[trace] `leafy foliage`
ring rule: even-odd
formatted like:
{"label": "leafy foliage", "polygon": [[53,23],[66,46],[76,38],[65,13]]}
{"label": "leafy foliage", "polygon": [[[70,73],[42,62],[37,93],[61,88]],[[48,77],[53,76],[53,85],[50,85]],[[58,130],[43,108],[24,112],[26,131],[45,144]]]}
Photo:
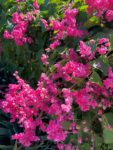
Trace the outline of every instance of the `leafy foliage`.
{"label": "leafy foliage", "polygon": [[[29,150],[36,150],[40,149],[44,150],[55,149],[65,149],[69,146],[68,150],[80,149],[81,150],[88,150],[93,147],[96,150],[100,150],[103,148],[113,150],[113,123],[112,119],[113,115],[113,108],[112,110],[113,99],[112,95],[113,91],[112,81],[113,73],[111,70],[113,69],[113,31],[112,27],[113,21],[108,12],[110,9],[112,15],[112,8],[109,4],[109,7],[103,5],[105,12],[103,12],[102,5],[91,3],[87,0],[76,0],[72,1],[68,0],[29,0],[23,1],[10,0],[6,1],[0,1],[0,91],[2,102],[0,103],[6,107],[4,97],[8,103],[8,98],[5,98],[5,93],[10,95],[16,102],[16,94],[18,93],[23,101],[28,98],[29,94],[24,98],[20,96],[25,92],[22,86],[26,87],[26,81],[30,85],[29,90],[35,89],[33,93],[38,91],[40,95],[46,94],[40,91],[44,89],[47,90],[48,94],[45,99],[42,98],[43,101],[47,100],[43,105],[40,101],[40,108],[37,103],[37,111],[42,119],[42,123],[46,124],[46,130],[42,131],[38,125],[35,129],[36,135],[40,137],[41,141],[32,143],[30,148],[26,148],[18,142],[10,138],[14,133],[19,133],[24,131],[25,126],[20,127],[19,117],[15,118],[15,122],[9,122],[10,118],[12,118],[13,114],[9,108],[7,109],[9,114],[4,113],[5,109],[1,105],[0,120],[0,149]],[[28,23],[26,28],[25,35],[22,36],[26,38],[26,40],[21,46],[15,42],[15,37],[4,39],[4,31],[8,31],[11,36],[16,25],[18,25],[18,20],[16,24],[12,18],[15,12],[24,16],[22,21]],[[51,128],[55,126],[58,131],[56,135],[61,132],[60,138],[63,138],[62,132],[66,133],[67,137],[61,143],[51,136],[49,132]],[[55,109],[51,115],[52,106],[56,100],[60,101],[57,106],[61,109],[62,113],[59,112],[61,118],[62,117],[67,116],[67,118],[58,124],[54,122],[58,122],[58,115]],[[7,93],[8,84],[11,83],[15,86],[20,84],[22,77],[25,81],[21,87],[21,88],[13,93],[10,93],[11,88]],[[18,102],[15,104],[22,108],[26,107],[30,108],[35,107],[35,103],[28,107],[25,100],[25,103],[18,104]],[[17,81],[15,79],[12,75],[15,71],[18,71],[21,77],[19,81],[18,80],[19,76],[16,75]],[[70,100],[73,99],[73,102],[67,108],[66,98]],[[72,120],[68,118],[69,112],[74,121],[75,125],[72,125]],[[34,112],[32,116],[33,121],[36,121],[37,116]],[[49,111],[42,107],[46,102]],[[35,94],[31,94],[33,98],[30,99],[34,102],[34,96],[38,100]],[[62,92],[66,87],[68,96]],[[27,41],[28,36],[32,39],[32,43]],[[70,10],[73,10],[73,14],[68,14]],[[46,77],[41,74],[46,72]],[[84,104],[79,103],[84,99]],[[76,71],[81,67],[82,71]],[[76,34],[72,31],[76,29]],[[42,83],[43,87],[40,87],[40,83]],[[59,93],[55,94],[55,89]],[[91,12],[89,12],[89,8],[91,8]],[[16,37],[20,37],[18,33]],[[92,100],[96,98],[96,102]],[[58,74],[60,77],[56,78]],[[37,79],[38,81],[38,88],[37,85]],[[68,24],[68,19],[70,19]],[[73,22],[71,26],[71,21]]]}

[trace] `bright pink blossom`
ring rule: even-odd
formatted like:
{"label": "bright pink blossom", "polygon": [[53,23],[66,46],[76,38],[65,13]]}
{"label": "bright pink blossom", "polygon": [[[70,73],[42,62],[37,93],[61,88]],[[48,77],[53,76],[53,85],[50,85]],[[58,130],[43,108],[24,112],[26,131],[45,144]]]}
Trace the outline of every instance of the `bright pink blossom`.
{"label": "bright pink blossom", "polygon": [[54,120],[53,122],[52,119],[49,123],[48,127],[47,128],[48,139],[53,140],[57,142],[59,142],[64,141],[67,136],[67,132],[63,130],[62,126],[56,121]]}
{"label": "bright pink blossom", "polygon": [[42,64],[48,65],[50,63],[46,60],[48,59],[48,55],[44,54],[42,54],[41,61],[44,63]]}
{"label": "bright pink blossom", "polygon": [[38,6],[37,0],[34,0],[33,5],[33,6],[35,9],[39,9],[39,4]]}
{"label": "bright pink blossom", "polygon": [[106,54],[108,49],[106,47],[102,46],[101,47],[97,47],[97,49],[96,49],[99,54],[104,55]]}
{"label": "bright pink blossom", "polygon": [[109,22],[113,21],[113,10],[108,10],[106,13],[105,17],[108,22]]}
{"label": "bright pink blossom", "polygon": [[92,53],[91,48],[91,47],[87,45],[82,41],[80,41],[80,51],[81,57],[90,57]]}
{"label": "bright pink blossom", "polygon": [[87,9],[89,14],[93,14],[91,13],[96,12],[96,16],[100,17],[104,17],[108,22],[111,22],[113,19],[113,0],[103,0],[105,1],[101,0],[86,0],[87,6],[88,4],[88,9]]}

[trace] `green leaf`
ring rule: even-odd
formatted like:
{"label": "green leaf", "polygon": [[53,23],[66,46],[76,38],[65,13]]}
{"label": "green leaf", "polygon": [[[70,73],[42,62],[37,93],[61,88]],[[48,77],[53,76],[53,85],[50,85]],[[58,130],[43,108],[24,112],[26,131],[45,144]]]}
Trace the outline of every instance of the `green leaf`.
{"label": "green leaf", "polygon": [[106,120],[107,124],[106,125],[110,124],[113,128],[113,118],[112,120],[113,116],[113,113],[107,113],[103,115],[103,119]]}
{"label": "green leaf", "polygon": [[101,27],[99,27],[97,28],[96,26],[95,30],[97,30],[95,36],[94,34],[93,39],[97,41],[99,39],[104,37],[105,38],[109,38],[109,33],[107,31],[103,31]]}
{"label": "green leaf", "polygon": [[95,150],[101,150],[101,145],[103,142],[103,137],[101,137],[96,134],[94,136],[94,146]]}
{"label": "green leaf", "polygon": [[63,126],[65,130],[68,130],[69,129],[70,121],[67,121],[63,123]]}
{"label": "green leaf", "polygon": [[93,16],[87,20],[84,24],[84,26],[88,29],[95,26],[100,24],[100,23],[99,19],[95,16]]}
{"label": "green leaf", "polygon": [[83,5],[79,7],[78,10],[81,11],[85,11],[86,13],[87,5]]}
{"label": "green leaf", "polygon": [[53,65],[49,68],[51,73],[55,72],[56,70],[55,66]]}
{"label": "green leaf", "polygon": [[75,134],[69,134],[66,139],[65,142],[68,143],[71,141],[74,145],[77,145],[77,135]]}
{"label": "green leaf", "polygon": [[44,4],[44,0],[37,0],[37,1],[39,5]]}
{"label": "green leaf", "polygon": [[83,11],[80,11],[77,16],[77,21],[80,22],[86,22],[88,18],[87,15],[87,13]]}
{"label": "green leaf", "polygon": [[89,143],[85,143],[82,145],[82,149],[85,150],[90,150],[90,146],[91,147]]}
{"label": "green leaf", "polygon": [[110,45],[112,51],[113,49],[113,33],[111,34],[110,35]]}
{"label": "green leaf", "polygon": [[93,83],[97,83],[98,85],[102,86],[102,82],[100,77],[98,73],[97,72],[93,70],[93,73],[91,75],[89,80]]}
{"label": "green leaf", "polygon": [[106,76],[108,71],[109,63],[108,58],[106,56],[102,55],[103,56],[100,56],[96,62],[100,63],[101,67],[101,69],[104,75]]}
{"label": "green leaf", "polygon": [[0,136],[9,136],[10,134],[10,133],[9,129],[5,128],[0,128]]}
{"label": "green leaf", "polygon": [[13,150],[18,150],[17,143],[17,142],[16,140]]}
{"label": "green leaf", "polygon": [[51,3],[59,3],[61,1],[59,0],[50,0]]}
{"label": "green leaf", "polygon": [[14,147],[9,145],[9,146],[4,145],[0,145],[0,149],[3,150],[12,150],[13,148]]}
{"label": "green leaf", "polygon": [[103,131],[103,136],[105,144],[112,144],[113,142],[113,129],[109,129],[105,128]]}
{"label": "green leaf", "polygon": [[113,144],[109,144],[108,146],[109,150],[113,150]]}
{"label": "green leaf", "polygon": [[[103,115],[102,118],[103,134],[103,136],[105,144],[112,144],[113,142],[113,118],[112,120],[113,116],[113,113],[107,113]],[[112,128],[107,128],[108,125],[112,126],[110,127]]]}

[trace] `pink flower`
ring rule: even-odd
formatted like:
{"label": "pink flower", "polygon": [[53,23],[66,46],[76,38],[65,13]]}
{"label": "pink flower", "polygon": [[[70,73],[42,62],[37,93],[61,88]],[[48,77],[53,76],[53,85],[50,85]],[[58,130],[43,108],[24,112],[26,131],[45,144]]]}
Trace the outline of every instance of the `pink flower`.
{"label": "pink flower", "polygon": [[83,41],[80,41],[80,51],[81,57],[89,57],[90,56],[92,52],[90,47],[86,45]]}
{"label": "pink flower", "polygon": [[36,141],[40,140],[39,139],[39,137],[38,137],[34,135],[33,136],[33,131],[30,130],[24,133],[21,133],[13,135],[12,138],[12,139],[19,140],[19,142],[25,146],[25,147],[29,147],[31,144],[31,142]]}
{"label": "pink flower", "polygon": [[82,144],[82,138],[80,136],[78,139],[78,143],[81,144]]}
{"label": "pink flower", "polygon": [[64,141],[67,136],[67,132],[63,130],[62,126],[56,121],[55,120],[51,120],[49,123],[48,127],[47,128],[48,139],[51,140],[55,140],[53,141],[59,142]]}
{"label": "pink flower", "polygon": [[104,55],[106,54],[108,50],[105,46],[100,46],[102,47],[97,47],[96,50],[97,50],[99,54]]}
{"label": "pink flower", "polygon": [[102,106],[105,111],[106,109],[111,107],[112,103],[108,100],[103,98],[102,100],[101,98],[101,102],[103,106]]}
{"label": "pink flower", "polygon": [[64,150],[64,144],[58,143],[57,146],[59,150]]}
{"label": "pink flower", "polygon": [[42,24],[43,24],[47,31],[48,30],[50,29],[48,25],[46,20],[45,19],[41,19]]}
{"label": "pink flower", "polygon": [[72,47],[71,49],[70,47],[69,52],[69,59],[75,61],[78,59],[78,55],[77,54]]}
{"label": "pink flower", "polygon": [[68,105],[62,104],[61,107],[63,111],[68,113],[71,109],[71,107],[68,103]]}
{"label": "pink flower", "polygon": [[67,9],[65,12],[65,18],[75,17],[78,13],[78,10],[76,8],[74,9],[70,10],[72,9]]}
{"label": "pink flower", "polygon": [[50,63],[46,60],[48,59],[48,55],[44,54],[42,54],[41,61],[44,63],[42,64],[48,65]]}
{"label": "pink flower", "polygon": [[109,78],[113,78],[113,72],[111,67],[109,67],[108,70],[108,76]]}
{"label": "pink flower", "polygon": [[39,4],[38,6],[37,0],[34,0],[33,5],[33,6],[35,9],[39,9]]}
{"label": "pink flower", "polygon": [[12,15],[12,22],[16,24],[20,22],[24,17],[22,13],[20,14],[17,13],[19,12],[14,12]]}
{"label": "pink flower", "polygon": [[48,113],[52,115],[60,115],[62,113],[61,106],[59,103],[56,102],[51,105],[49,110]]}
{"label": "pink flower", "polygon": [[7,39],[12,39],[12,37],[7,30],[4,32],[4,38]]}
{"label": "pink flower", "polygon": [[111,0],[103,0],[105,1],[101,0],[86,0],[87,6],[88,4],[88,9],[87,9],[89,14],[92,14],[93,12],[97,12],[95,13],[97,17],[103,17],[104,16],[107,21],[110,22],[113,20],[113,1]]}
{"label": "pink flower", "polygon": [[106,88],[107,89],[112,88],[113,90],[113,78],[108,78],[104,80],[103,83]]}
{"label": "pink flower", "polygon": [[60,43],[57,39],[56,42],[55,40],[52,44],[51,43],[49,47],[51,48],[49,49],[54,49],[61,44]]}
{"label": "pink flower", "polygon": [[[87,111],[91,109],[89,108],[91,108],[95,109],[98,105],[96,101],[94,99],[95,95],[92,90],[92,93],[91,91],[89,95],[89,91],[87,91],[87,88],[82,88],[84,89],[81,89],[73,93],[73,96],[75,100],[75,104],[76,102],[79,106],[82,112],[83,111]],[[89,88],[91,88],[90,86]]]}
{"label": "pink flower", "polygon": [[[76,9],[70,9],[70,8],[66,10],[64,14],[64,17],[61,21],[57,20],[52,20],[51,18],[50,22],[50,26],[53,31],[55,31],[56,35],[55,33],[56,37],[55,35],[54,38],[55,42],[56,40],[59,41],[59,40],[64,38],[68,36],[71,37],[81,37],[85,34],[87,33],[83,31],[78,29],[77,23],[76,22],[76,18],[75,18],[78,12],[78,10]],[[50,46],[51,48],[51,45]],[[56,46],[57,48],[57,45]]]}
{"label": "pink flower", "polygon": [[109,22],[113,21],[113,10],[108,10],[106,13],[105,17],[108,22]]}
{"label": "pink flower", "polygon": [[24,2],[26,0],[16,0],[16,2]]}
{"label": "pink flower", "polygon": [[82,111],[88,111],[90,108],[90,96],[87,94],[85,89],[81,89],[81,90],[74,93],[75,101],[79,106]]}
{"label": "pink flower", "polygon": [[14,28],[12,32],[11,31],[11,35],[12,35],[14,39],[21,39],[23,37],[23,33],[21,28]]}
{"label": "pink flower", "polygon": [[27,40],[29,44],[32,44],[33,42],[32,38],[30,37],[28,37]]}
{"label": "pink flower", "polygon": [[30,21],[34,19],[34,17],[35,11],[33,15],[33,12],[30,13],[29,11],[25,16],[23,13],[14,12],[12,16],[12,22],[14,25],[14,26],[10,32],[10,33],[7,31],[4,32],[4,38],[9,39],[13,39],[18,46],[22,46],[24,44],[28,42],[30,45],[33,41],[32,38],[27,36],[27,32],[28,26]]}
{"label": "pink flower", "polygon": [[79,63],[75,61],[70,61],[66,63],[66,64],[63,68],[63,72],[66,74],[71,75],[71,77],[76,77],[85,78],[89,76],[90,72],[90,66],[88,64],[84,65],[81,63]]}
{"label": "pink flower", "polygon": [[98,40],[98,44],[105,44],[109,42],[109,39],[107,38],[102,38]]}

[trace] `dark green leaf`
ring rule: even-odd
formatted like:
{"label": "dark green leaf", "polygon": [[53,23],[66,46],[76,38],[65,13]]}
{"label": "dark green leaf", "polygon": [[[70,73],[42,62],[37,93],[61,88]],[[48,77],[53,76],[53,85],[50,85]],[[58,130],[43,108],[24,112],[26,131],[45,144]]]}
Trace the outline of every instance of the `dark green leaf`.
{"label": "dark green leaf", "polygon": [[113,49],[113,33],[111,34],[110,35],[110,45],[112,51]]}
{"label": "dark green leaf", "polygon": [[10,133],[9,129],[0,127],[0,136],[9,136],[10,134]]}
{"label": "dark green leaf", "polygon": [[101,67],[101,69],[104,75],[106,76],[108,71],[109,63],[108,58],[106,56],[102,55],[103,56],[100,56],[96,62],[99,63],[100,63]]}
{"label": "dark green leaf", "polygon": [[97,72],[93,70],[92,74],[91,75],[89,80],[93,83],[97,83],[98,85],[102,86],[102,82],[100,77],[98,73]]}
{"label": "dark green leaf", "polygon": [[69,129],[70,121],[67,121],[63,123],[63,126],[65,130],[68,130]]}

